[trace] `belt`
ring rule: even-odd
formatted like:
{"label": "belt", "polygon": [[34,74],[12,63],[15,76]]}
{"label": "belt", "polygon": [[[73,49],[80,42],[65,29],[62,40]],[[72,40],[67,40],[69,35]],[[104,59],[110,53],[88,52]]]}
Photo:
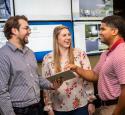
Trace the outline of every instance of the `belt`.
{"label": "belt", "polygon": [[34,103],[36,104],[33,104],[27,107],[30,108],[35,108],[39,106],[39,103]]}
{"label": "belt", "polygon": [[117,98],[113,100],[109,100],[105,101],[101,100],[101,106],[106,106],[113,105],[117,104],[118,100],[118,98]]}
{"label": "belt", "polygon": [[20,114],[18,113],[23,114],[21,113],[25,114],[31,110],[36,108],[40,106],[38,105],[41,103],[36,103],[29,106],[25,107],[13,107],[14,111],[14,112]]}

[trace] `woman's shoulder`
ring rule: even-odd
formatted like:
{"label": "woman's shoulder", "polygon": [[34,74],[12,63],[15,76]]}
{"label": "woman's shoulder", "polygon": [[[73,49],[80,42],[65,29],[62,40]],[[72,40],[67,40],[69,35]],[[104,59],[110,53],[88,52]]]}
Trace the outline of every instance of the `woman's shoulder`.
{"label": "woman's shoulder", "polygon": [[80,54],[86,54],[86,52],[81,49],[77,48],[74,48],[73,51],[75,55]]}
{"label": "woman's shoulder", "polygon": [[52,60],[53,56],[53,52],[49,52],[49,53],[45,55],[43,59],[44,61],[48,60]]}

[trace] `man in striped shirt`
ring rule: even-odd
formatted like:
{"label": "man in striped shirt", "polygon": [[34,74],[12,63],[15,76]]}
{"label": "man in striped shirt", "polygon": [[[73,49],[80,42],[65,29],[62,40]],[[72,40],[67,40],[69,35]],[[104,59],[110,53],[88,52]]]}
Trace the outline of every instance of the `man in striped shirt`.
{"label": "man in striped shirt", "polygon": [[99,62],[98,62],[93,71],[91,70],[84,70],[81,68],[75,65],[68,65],[66,66],[73,70],[80,75],[80,76],[89,81],[97,81],[98,79],[98,94],[101,100],[101,103],[102,105],[96,115],[125,115],[125,113],[123,113],[123,110],[125,110],[125,41],[124,43],[125,35],[125,21],[119,16],[112,15],[114,16],[109,16],[104,18],[101,22],[100,31],[100,41],[108,45],[109,49],[103,53],[101,54]]}
{"label": "man in striped shirt", "polygon": [[[1,49],[0,47],[0,114],[3,115],[42,115],[42,109],[40,101],[40,88],[53,89],[54,87],[50,82],[39,75],[38,76],[37,68],[37,64],[33,53],[26,45],[28,42],[28,37],[31,32],[31,31],[28,25],[28,21],[26,17],[24,16],[13,16],[8,19],[4,27],[4,34],[8,41]],[[54,84],[57,85],[58,88],[58,84]]]}

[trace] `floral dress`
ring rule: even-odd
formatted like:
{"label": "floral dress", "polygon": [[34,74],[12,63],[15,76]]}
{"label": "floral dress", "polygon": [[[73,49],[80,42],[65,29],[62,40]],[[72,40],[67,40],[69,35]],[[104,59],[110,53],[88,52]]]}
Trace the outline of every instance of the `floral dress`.
{"label": "floral dress", "polygon": [[[63,82],[63,84],[56,90],[44,90],[46,100],[49,101],[46,103],[52,103],[52,106],[53,110],[60,111],[69,111],[85,106],[88,102],[89,98],[90,98],[94,96],[93,84],[84,80],[77,75],[76,78],[71,79]],[[48,54],[44,57],[44,59],[42,65],[42,76],[46,78],[47,78],[55,74],[54,67],[53,56],[53,52],[52,52]],[[91,68],[89,60],[87,56],[84,52],[79,49],[74,49],[74,63],[79,66],[87,70]],[[61,67],[62,71],[66,71],[64,69],[65,65],[69,64],[68,63],[68,60],[63,61],[65,62],[61,62]]]}

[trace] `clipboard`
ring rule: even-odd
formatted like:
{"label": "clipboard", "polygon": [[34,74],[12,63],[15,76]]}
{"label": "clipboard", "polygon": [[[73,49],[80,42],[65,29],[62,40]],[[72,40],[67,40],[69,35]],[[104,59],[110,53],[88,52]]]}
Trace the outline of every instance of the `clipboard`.
{"label": "clipboard", "polygon": [[76,76],[74,72],[70,70],[67,71],[61,72],[60,72],[54,75],[47,78],[50,82],[52,82],[56,80],[66,81],[67,80],[75,78]]}

